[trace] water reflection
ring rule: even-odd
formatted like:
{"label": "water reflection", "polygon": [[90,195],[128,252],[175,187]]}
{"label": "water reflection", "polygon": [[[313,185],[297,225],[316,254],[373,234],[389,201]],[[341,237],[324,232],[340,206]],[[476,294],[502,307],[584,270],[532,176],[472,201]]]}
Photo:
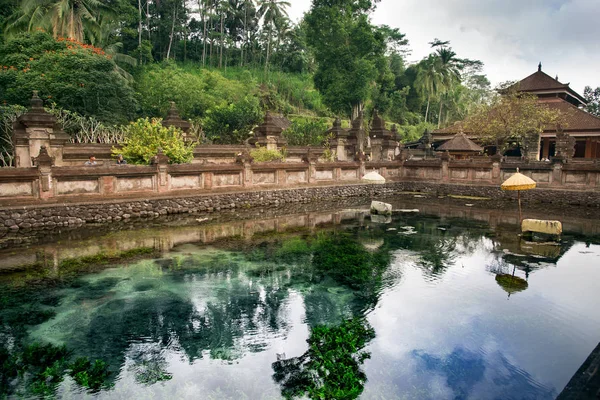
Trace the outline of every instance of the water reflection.
{"label": "water reflection", "polygon": [[[348,398],[395,398],[406,394],[423,398],[509,398],[517,392],[533,398],[552,398],[577,368],[595,329],[600,329],[600,320],[587,312],[599,304],[589,283],[600,275],[586,266],[600,254],[594,245],[583,251],[575,238],[567,235],[558,247],[521,242],[511,229],[491,228],[487,223],[441,215],[395,214],[391,222],[374,221],[360,209],[321,214],[295,215],[259,221],[235,221],[222,225],[168,227],[161,231],[115,234],[96,240],[92,249],[87,240],[69,247],[58,244],[36,249],[33,264],[14,263],[15,273],[0,278],[0,362],[2,366],[0,395],[69,394],[99,391],[96,397],[172,397],[257,398],[269,393],[271,397]],[[36,343],[44,343],[44,363],[39,366],[23,355]],[[548,372],[543,367],[555,353],[568,361]],[[564,260],[583,272],[571,275],[560,265]],[[13,260],[28,259],[26,252],[11,255]],[[519,294],[506,303],[506,292]],[[570,280],[569,286],[555,283]],[[65,344],[68,356],[60,351]]]}

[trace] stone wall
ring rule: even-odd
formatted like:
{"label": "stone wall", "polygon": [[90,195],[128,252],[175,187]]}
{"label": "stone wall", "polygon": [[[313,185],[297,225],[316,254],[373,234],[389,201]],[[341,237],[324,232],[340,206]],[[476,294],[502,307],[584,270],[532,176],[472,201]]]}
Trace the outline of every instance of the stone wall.
{"label": "stone wall", "polygon": [[[14,206],[0,209],[0,235],[21,230],[38,230],[80,225],[93,222],[98,223],[144,218],[152,218],[173,214],[191,214],[240,208],[267,207],[293,203],[326,202],[336,202],[343,198],[356,197],[391,196],[403,192],[417,192],[430,193],[437,196],[448,195],[476,196],[498,200],[514,200],[517,193],[501,191],[497,186],[486,186],[464,185],[449,183],[404,181],[378,185],[351,184],[332,186],[258,190],[239,192],[181,196],[170,198],[158,198],[107,200],[90,203],[80,203],[57,205],[44,205]],[[523,192],[523,201],[530,202],[565,204],[573,204],[596,207],[600,206],[600,191],[578,191],[543,188]]]}

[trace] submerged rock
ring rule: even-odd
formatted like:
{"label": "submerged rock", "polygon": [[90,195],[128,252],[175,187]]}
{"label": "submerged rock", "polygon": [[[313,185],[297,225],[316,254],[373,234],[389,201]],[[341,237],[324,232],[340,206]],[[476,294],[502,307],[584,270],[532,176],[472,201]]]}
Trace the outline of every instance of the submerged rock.
{"label": "submerged rock", "polygon": [[391,215],[392,213],[392,205],[390,204],[378,201],[372,201],[370,208],[371,214],[384,215]]}

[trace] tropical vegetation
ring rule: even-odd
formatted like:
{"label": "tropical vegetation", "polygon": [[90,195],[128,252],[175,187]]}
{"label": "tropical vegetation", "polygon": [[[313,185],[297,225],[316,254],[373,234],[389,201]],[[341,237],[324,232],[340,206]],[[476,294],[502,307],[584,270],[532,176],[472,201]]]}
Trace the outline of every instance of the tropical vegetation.
{"label": "tropical vegetation", "polygon": [[[297,129],[290,136],[296,145],[321,144],[327,139],[313,132],[321,122],[309,127],[306,119],[339,117],[347,121],[362,111],[369,117],[374,109],[390,122],[397,124],[404,141],[416,140],[427,129],[443,127],[465,118],[494,97],[489,81],[483,73],[481,61],[460,57],[448,41],[432,39],[430,54],[416,62],[409,62],[410,47],[407,37],[398,29],[373,24],[371,16],[378,2],[374,0],[314,0],[310,9],[300,21],[294,22],[287,16],[291,3],[284,0],[200,0],[196,2],[181,0],[0,0],[0,22],[3,28],[0,39],[0,103],[27,106],[32,89],[38,90],[48,106],[97,120],[107,127],[118,127],[140,118],[164,117],[171,101],[175,101],[182,116],[205,128],[204,140],[216,143],[242,143],[266,109],[302,120],[305,130]],[[585,95],[591,99],[588,111],[597,114],[598,89],[588,88]]]}

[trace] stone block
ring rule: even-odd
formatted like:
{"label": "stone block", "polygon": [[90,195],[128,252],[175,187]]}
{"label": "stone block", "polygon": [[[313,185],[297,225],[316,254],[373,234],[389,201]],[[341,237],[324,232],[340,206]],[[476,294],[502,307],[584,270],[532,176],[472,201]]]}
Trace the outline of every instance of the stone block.
{"label": "stone block", "polygon": [[372,201],[370,208],[371,214],[382,215],[391,215],[392,213],[392,205],[390,204],[378,201]]}
{"label": "stone block", "polygon": [[559,221],[542,220],[532,219],[524,219],[521,224],[522,232],[528,232],[541,233],[550,235],[554,235],[558,236],[562,234],[562,223]]}

